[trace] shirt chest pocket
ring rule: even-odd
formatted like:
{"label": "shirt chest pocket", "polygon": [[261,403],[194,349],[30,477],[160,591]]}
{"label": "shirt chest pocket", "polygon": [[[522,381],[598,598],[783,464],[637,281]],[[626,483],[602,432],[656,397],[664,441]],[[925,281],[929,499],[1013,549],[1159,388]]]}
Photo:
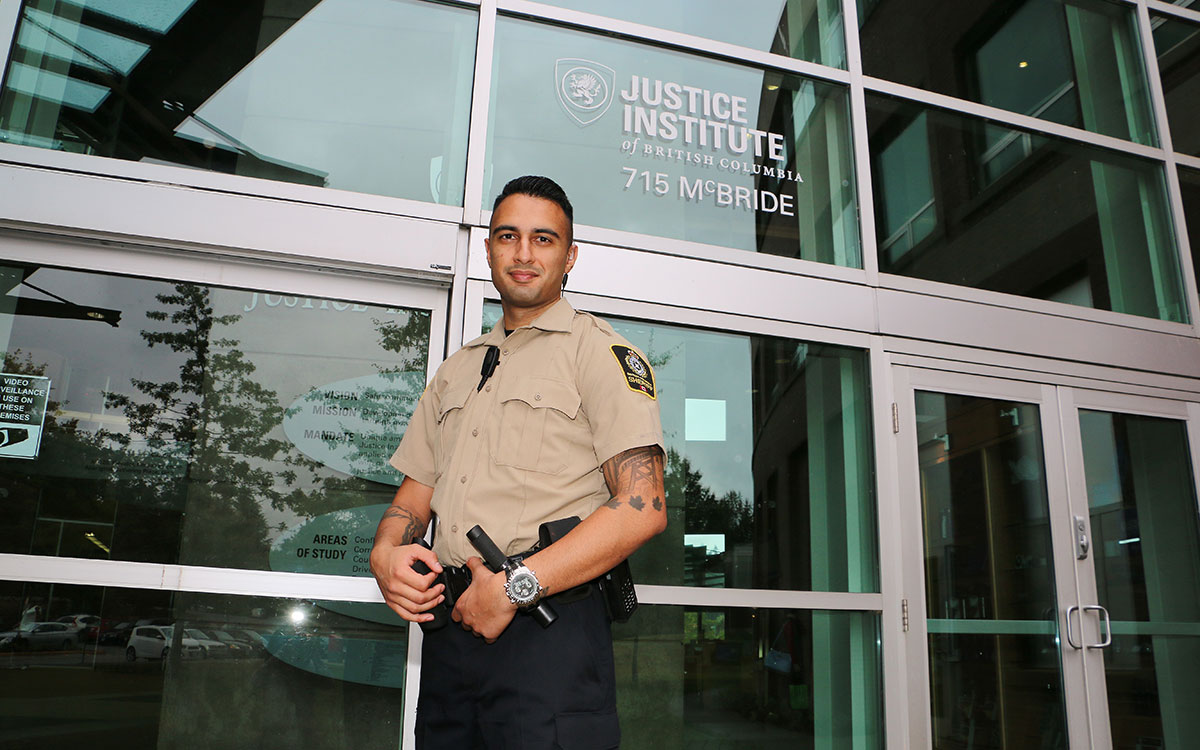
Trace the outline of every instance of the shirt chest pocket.
{"label": "shirt chest pocket", "polygon": [[582,400],[573,385],[564,381],[542,378],[520,378],[504,382],[499,392],[500,410],[500,424],[493,453],[496,464],[545,473],[558,473],[566,466],[573,442],[574,423]]}
{"label": "shirt chest pocket", "polygon": [[469,385],[450,390],[442,397],[437,414],[438,426],[435,461],[438,476],[445,470],[453,451],[456,440],[463,423],[463,416],[464,408],[473,388]]}

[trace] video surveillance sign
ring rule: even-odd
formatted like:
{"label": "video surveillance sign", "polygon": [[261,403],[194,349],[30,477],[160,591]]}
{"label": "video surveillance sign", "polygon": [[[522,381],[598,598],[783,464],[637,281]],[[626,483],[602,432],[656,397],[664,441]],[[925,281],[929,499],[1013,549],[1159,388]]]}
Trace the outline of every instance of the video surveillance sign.
{"label": "video surveillance sign", "polygon": [[50,387],[50,378],[7,373],[0,373],[0,458],[16,458],[35,459],[38,454]]}

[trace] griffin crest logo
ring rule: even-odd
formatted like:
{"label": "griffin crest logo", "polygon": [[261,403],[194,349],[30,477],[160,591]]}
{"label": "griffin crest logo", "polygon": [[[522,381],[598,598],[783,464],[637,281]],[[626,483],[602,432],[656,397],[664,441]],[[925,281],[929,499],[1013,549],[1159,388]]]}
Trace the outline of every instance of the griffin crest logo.
{"label": "griffin crest logo", "polygon": [[555,69],[556,89],[559,101],[565,112],[581,126],[586,126],[600,118],[609,108],[613,100],[615,77],[615,71],[607,66],[588,60],[568,58],[556,60]]}

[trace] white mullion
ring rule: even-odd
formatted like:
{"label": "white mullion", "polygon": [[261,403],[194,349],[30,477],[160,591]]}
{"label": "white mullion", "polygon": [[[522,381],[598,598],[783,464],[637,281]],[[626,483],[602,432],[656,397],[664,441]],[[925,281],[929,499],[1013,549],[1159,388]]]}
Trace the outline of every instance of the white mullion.
{"label": "white mullion", "polygon": [[16,144],[0,143],[0,165],[32,167],[56,172],[107,177],[170,188],[186,187],[204,191],[233,194],[246,197],[275,199],[316,206],[351,209],[382,214],[458,222],[462,216],[462,208],[397,197],[355,192],[338,188],[320,187],[203,170],[167,164],[145,163],[97,155],[67,152]]}
{"label": "white mullion", "polygon": [[868,124],[866,113],[864,77],[862,64],[856,0],[842,0],[847,63],[850,77],[849,103],[850,107],[852,153],[857,187],[856,194],[860,232],[860,247],[862,267],[866,274],[868,286],[877,286],[879,277],[877,239],[873,197],[874,193],[871,170]]}
{"label": "white mullion", "polygon": [[899,464],[899,438],[893,427],[892,408],[899,409],[893,378],[895,371],[880,338],[874,337],[870,350],[870,390],[873,409],[873,445],[875,457],[876,530],[878,545],[879,587],[884,602],[880,628],[883,645],[882,652],[886,747],[902,747],[911,730],[911,715],[914,709],[906,681],[912,678],[902,614],[905,595],[906,553],[902,531],[905,525]]}
{"label": "white mullion", "polygon": [[1168,205],[1174,231],[1176,256],[1184,287],[1185,303],[1194,332],[1200,324],[1200,301],[1194,267],[1191,262],[1190,240],[1187,231],[1181,190],[1165,98],[1147,3],[1143,1],[1139,3],[1136,11],[1139,34],[1141,40],[1147,81],[1160,144],[1164,150],[1165,173]]}
{"label": "white mullion", "polygon": [[497,8],[495,0],[482,0],[479,9],[478,30],[468,139],[463,209],[461,219],[463,224],[476,225],[480,224],[487,168],[490,108],[492,89],[492,75],[496,35]]}
{"label": "white mullion", "polygon": [[744,65],[757,65],[801,74],[810,77],[842,84],[849,83],[849,74],[841,69],[715,40],[585,12],[571,10],[526,0],[499,0],[499,10],[507,15],[516,15],[539,21],[551,21],[585,30],[592,30],[690,53],[722,58]]}
{"label": "white mullion", "polygon": [[[6,51],[5,64],[11,56],[11,51],[15,45],[16,29],[19,21],[22,4],[22,0],[0,0],[0,48]],[[6,80],[7,63],[4,68],[0,69],[0,84]]]}
{"label": "white mullion", "polygon": [[1144,0],[1145,7],[1158,13],[1169,15],[1185,20],[1188,20],[1200,23],[1200,10],[1192,9],[1159,0]]}
{"label": "white mullion", "polygon": [[1165,155],[1163,149],[1137,143],[1071,126],[1064,125],[1035,117],[906,85],[864,75],[865,86],[871,93],[882,93],[938,108],[993,121],[1001,125],[1009,125],[1023,129],[1078,141],[1110,150],[1128,153],[1162,162]]}
{"label": "white mullion", "polygon": [[871,593],[824,592],[784,590],[718,588],[641,584],[636,584],[639,603],[649,605],[673,605],[695,607],[723,607],[878,612],[882,611],[883,600],[881,594]]}
{"label": "white mullion", "polygon": [[1200,170],[1200,157],[1178,153],[1174,153],[1173,158],[1177,165],[1187,167],[1198,170]]}

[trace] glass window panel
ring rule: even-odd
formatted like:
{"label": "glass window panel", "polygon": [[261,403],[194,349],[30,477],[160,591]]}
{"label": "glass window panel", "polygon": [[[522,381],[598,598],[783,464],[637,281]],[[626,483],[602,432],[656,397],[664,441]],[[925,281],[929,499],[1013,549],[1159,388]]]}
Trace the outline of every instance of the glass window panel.
{"label": "glass window panel", "polygon": [[1151,14],[1151,23],[1160,76],[1162,83],[1174,151],[1200,157],[1200,24],[1165,15]]}
{"label": "glass window panel", "polygon": [[859,8],[863,67],[868,75],[1153,146],[1156,140],[1134,9],[1130,4],[1087,0],[1043,0],[968,2],[953,0],[877,0]]}
{"label": "glass window panel", "polygon": [[[1063,139],[995,125],[981,119],[880,96],[867,95],[867,112],[878,215],[886,218],[878,226],[881,272],[1174,321],[1187,321],[1178,258],[1166,196],[1165,176],[1160,163]],[[896,225],[909,210],[922,211],[912,216],[911,246],[902,243]],[[928,135],[912,136],[913,149],[895,157],[922,118]],[[930,200],[922,210],[920,201],[928,195]],[[924,157],[925,167],[912,163]],[[893,207],[904,200],[903,212]]]}
{"label": "glass window panel", "polygon": [[1034,405],[955,395],[916,392],[917,442],[923,517],[933,748],[1066,748],[1064,704],[1058,642],[1056,602],[1044,460],[1038,408]]}
{"label": "glass window panel", "polygon": [[[111,748],[200,747],[285,749],[306,748],[398,748],[402,732],[403,694],[408,629],[379,623],[354,604],[0,581],[0,623],[25,626],[0,633],[0,747],[74,747]],[[70,619],[64,631],[42,634],[36,622]],[[4,643],[10,633],[18,633],[17,640]]]}
{"label": "glass window panel", "polygon": [[483,203],[487,209],[507,180],[526,173],[545,174],[557,180],[572,198],[577,223],[861,268],[847,96],[845,87],[514,19],[498,20]]}
{"label": "glass window panel", "polygon": [[145,162],[181,165],[206,170],[461,206],[477,19],[475,11],[413,0],[305,0],[255,13],[249,5],[236,15],[214,0],[132,3],[109,0],[29,0],[23,10],[0,103],[0,141]]}
{"label": "glass window panel", "polygon": [[693,608],[659,605],[642,607],[628,624],[613,626],[614,648],[623,749],[656,750],[820,747],[835,749],[883,748],[882,681],[879,618],[876,613],[726,608]]}
{"label": "glass window panel", "polygon": [[1200,278],[1200,171],[1181,167],[1178,171],[1184,213],[1192,259],[1193,270]]}
{"label": "glass window panel", "polygon": [[44,267],[11,265],[0,269],[0,347],[5,352],[2,378],[49,379],[48,403],[39,446],[35,428],[5,419],[30,434],[0,450],[0,552],[369,576],[366,562],[376,522],[403,477],[386,464],[425,384],[430,311],[115,276]]}
{"label": "glass window panel", "polygon": [[546,4],[591,13],[598,13],[618,19],[680,32],[832,66],[845,67],[845,52],[841,3],[836,0],[757,0],[736,4],[715,0],[659,0],[653,4],[632,0],[612,0],[601,5],[585,0],[551,0]]}
{"label": "glass window panel", "polygon": [[1178,420],[1083,410],[1079,414],[1098,601],[1109,612],[1114,643],[1103,651],[1114,748],[1181,747],[1200,734],[1200,678],[1193,667],[1200,662],[1200,538],[1200,522],[1185,423]]}
{"label": "glass window panel", "polygon": [[[668,458],[665,473],[669,528],[630,558],[638,583],[719,587],[864,592],[878,591],[877,531],[871,441],[869,383],[866,351],[778,337],[719,332],[609,317],[616,330],[645,352],[654,368]],[[500,305],[486,305],[484,325],[488,331],[500,318]]]}

